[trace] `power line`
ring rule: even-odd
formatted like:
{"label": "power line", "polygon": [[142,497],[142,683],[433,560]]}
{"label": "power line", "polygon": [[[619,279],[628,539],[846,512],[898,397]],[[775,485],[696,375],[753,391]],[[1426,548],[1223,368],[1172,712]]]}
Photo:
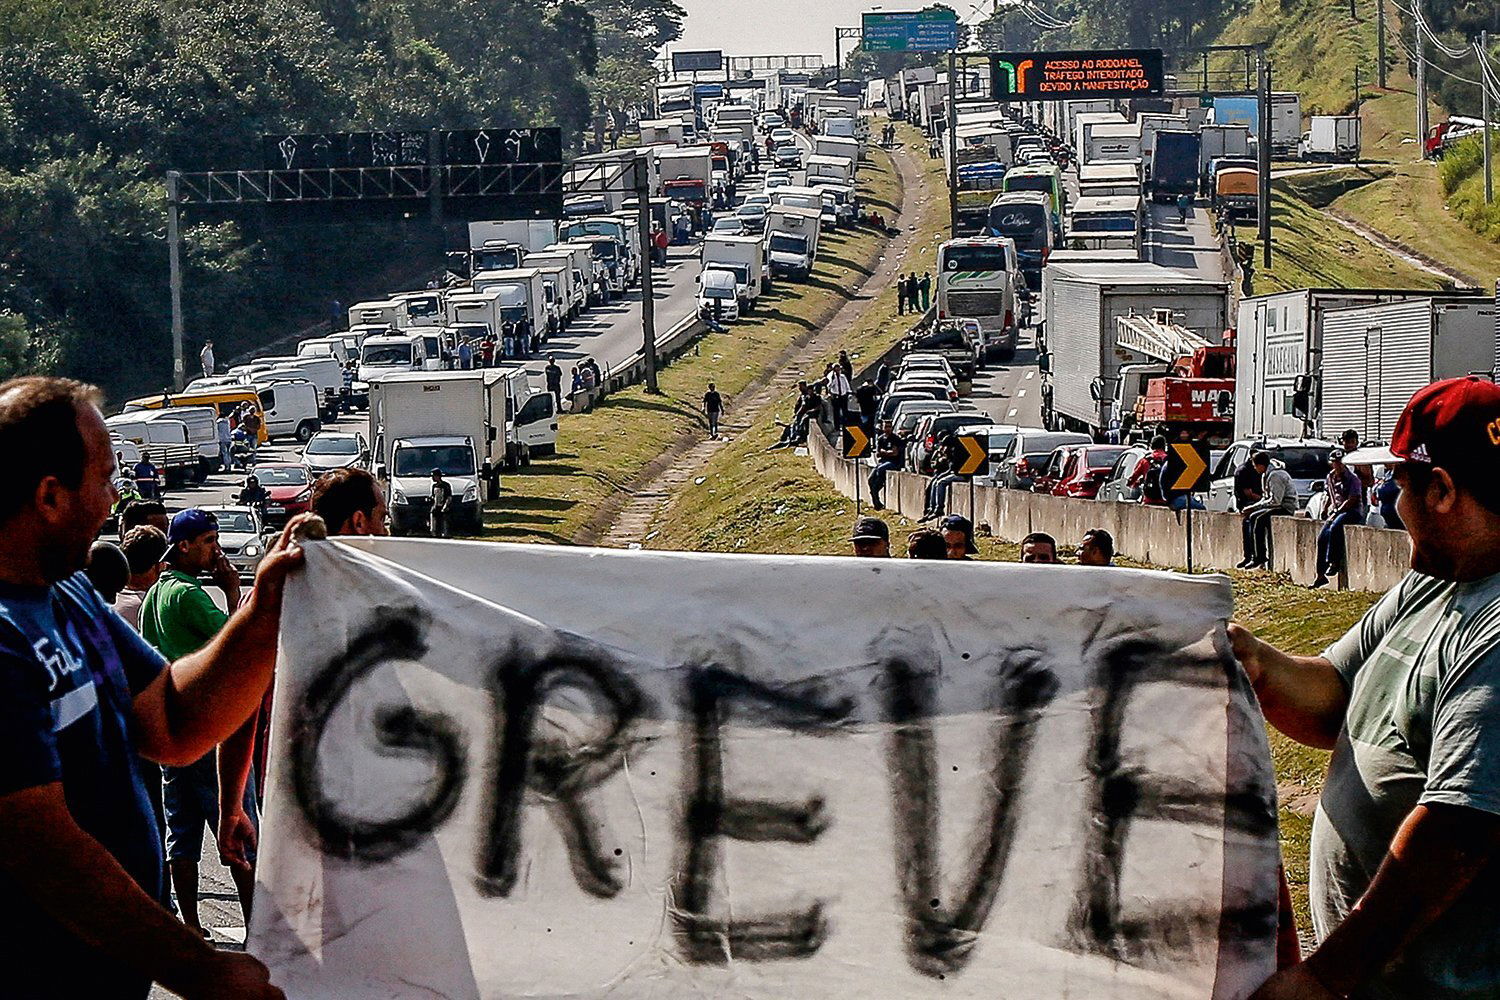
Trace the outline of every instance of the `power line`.
{"label": "power line", "polygon": [[1397,34],[1394,38],[1398,47],[1404,52],[1406,56],[1414,61],[1419,58],[1426,67],[1460,82],[1476,87],[1480,86],[1478,81],[1450,71],[1444,67],[1435,63],[1424,56],[1418,57]]}
{"label": "power line", "polygon": [[1454,49],[1445,44],[1437,35],[1428,23],[1422,9],[1422,0],[1412,0],[1412,8],[1410,12],[1414,18],[1419,32],[1424,32],[1433,46],[1452,59],[1466,59],[1469,54],[1469,49]]}

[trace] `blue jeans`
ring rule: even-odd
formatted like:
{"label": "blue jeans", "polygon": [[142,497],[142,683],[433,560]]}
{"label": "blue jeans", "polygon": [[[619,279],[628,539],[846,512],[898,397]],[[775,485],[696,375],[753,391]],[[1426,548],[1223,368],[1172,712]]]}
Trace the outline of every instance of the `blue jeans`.
{"label": "blue jeans", "polygon": [[1363,512],[1349,511],[1335,515],[1325,523],[1318,536],[1317,567],[1318,576],[1327,577],[1343,568],[1345,555],[1344,528],[1348,523],[1364,524]]}
{"label": "blue jeans", "polygon": [[945,472],[933,476],[929,482],[926,493],[925,512],[941,512],[945,507],[950,486],[953,482],[959,478],[957,474],[950,472]]}
{"label": "blue jeans", "polygon": [[897,461],[885,461],[876,465],[868,477],[868,482],[873,503],[879,503],[881,499],[881,493],[884,489],[887,473],[893,470],[899,471],[903,465]]}
{"label": "blue jeans", "polygon": [[[1183,511],[1187,509],[1189,496],[1187,493],[1171,498],[1168,505],[1171,510],[1176,511]],[[1205,510],[1204,504],[1196,498],[1192,498],[1192,509],[1197,510]]]}
{"label": "blue jeans", "polygon": [[[199,862],[204,828],[217,834],[218,818],[218,786],[215,753],[211,752],[187,767],[162,767],[162,794],[166,825],[166,857],[168,861],[189,860]],[[258,828],[253,773],[246,784],[243,806],[252,823]]]}

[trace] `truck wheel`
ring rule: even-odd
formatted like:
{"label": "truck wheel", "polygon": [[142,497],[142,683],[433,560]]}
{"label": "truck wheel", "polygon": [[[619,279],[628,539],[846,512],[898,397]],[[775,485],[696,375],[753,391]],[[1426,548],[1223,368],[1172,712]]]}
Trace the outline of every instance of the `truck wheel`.
{"label": "truck wheel", "polygon": [[319,421],[311,420],[307,420],[300,423],[297,427],[295,437],[301,443],[306,444],[320,428]]}

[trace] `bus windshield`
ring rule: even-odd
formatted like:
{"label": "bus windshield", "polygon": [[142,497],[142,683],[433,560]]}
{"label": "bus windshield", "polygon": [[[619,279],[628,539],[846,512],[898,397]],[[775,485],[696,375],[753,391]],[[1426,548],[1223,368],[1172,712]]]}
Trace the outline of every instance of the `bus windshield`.
{"label": "bus windshield", "polygon": [[1039,250],[1046,247],[1048,234],[1051,224],[1048,211],[1042,205],[1005,203],[1001,202],[990,207],[989,228],[994,234],[1012,237],[1016,242],[1018,250]]}
{"label": "bus windshield", "polygon": [[1007,271],[1007,254],[1004,246],[955,246],[942,249],[942,270],[946,272],[977,271]]}

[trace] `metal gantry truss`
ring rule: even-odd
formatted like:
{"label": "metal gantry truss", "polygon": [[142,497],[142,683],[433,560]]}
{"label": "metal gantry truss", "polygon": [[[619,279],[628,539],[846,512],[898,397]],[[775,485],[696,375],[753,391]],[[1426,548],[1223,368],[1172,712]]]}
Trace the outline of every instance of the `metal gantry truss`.
{"label": "metal gantry truss", "polygon": [[[310,202],[427,199],[435,193],[444,198],[485,197],[562,194],[564,165],[560,164],[483,164],[469,165],[315,168],[292,170],[260,169],[169,173],[169,198],[181,206],[199,206]],[[175,199],[171,190],[175,178]]]}

